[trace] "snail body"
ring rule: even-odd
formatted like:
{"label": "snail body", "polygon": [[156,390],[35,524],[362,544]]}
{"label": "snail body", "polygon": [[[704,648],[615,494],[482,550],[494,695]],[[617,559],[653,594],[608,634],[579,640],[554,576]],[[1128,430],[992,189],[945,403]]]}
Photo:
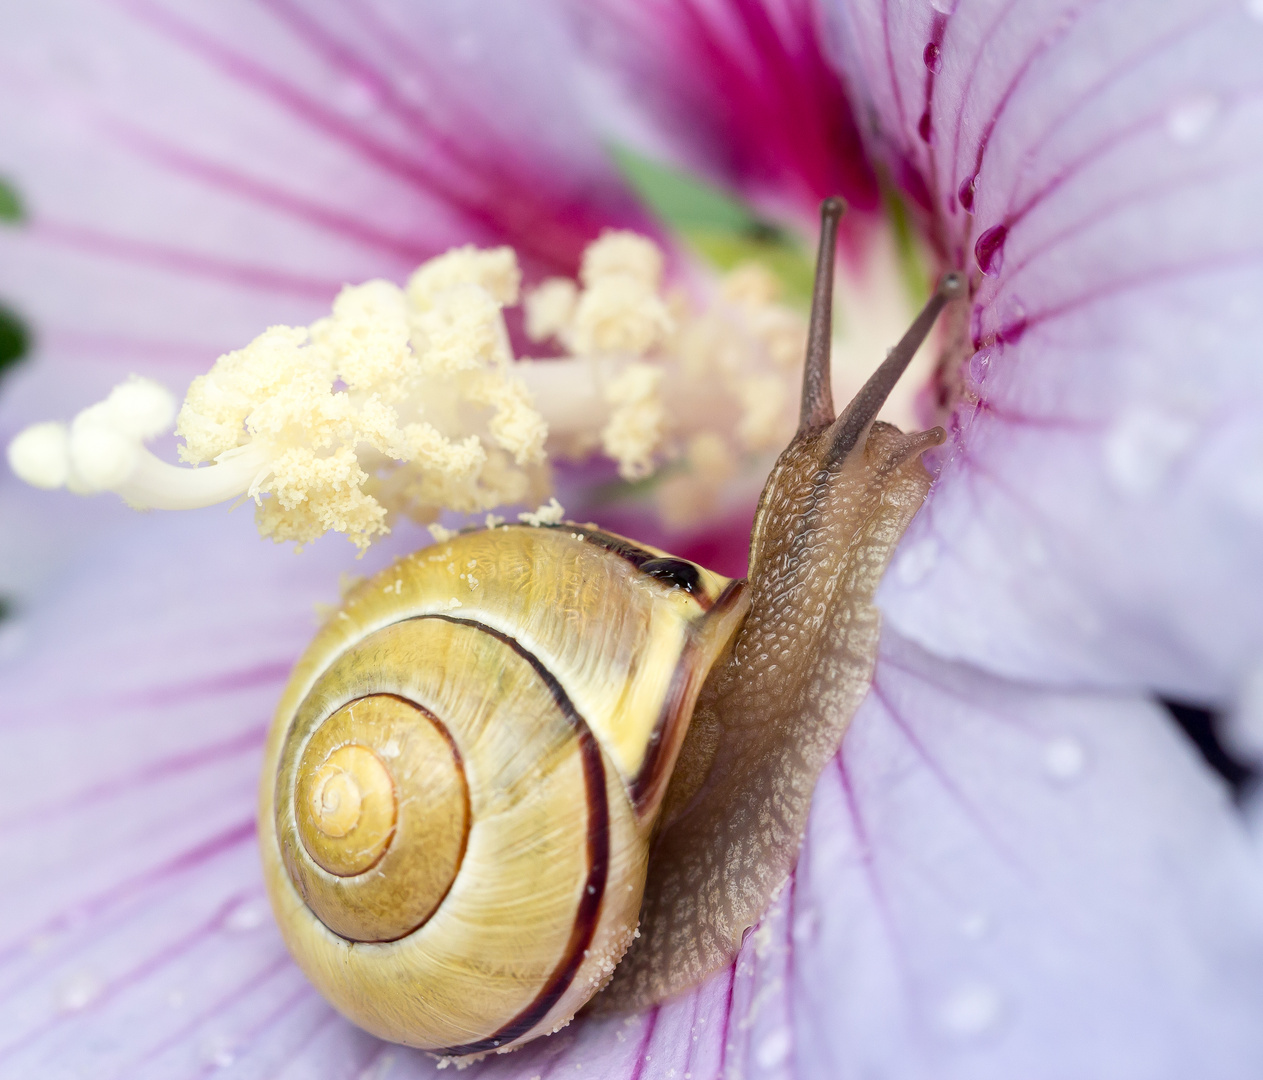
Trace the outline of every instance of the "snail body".
{"label": "snail body", "polygon": [[260,839],[268,891],[289,950],[326,998],[357,1024],[385,1038],[456,1057],[510,1048],[566,1024],[581,1006],[631,1010],[679,993],[729,961],[794,866],[816,777],[834,752],[871,679],[879,625],[871,599],[892,550],[929,490],[920,454],[943,439],[942,430],[907,435],[872,418],[960,280],[950,274],[908,334],[843,414],[834,419],[828,375],[829,299],[839,202],[826,204],[799,431],[774,468],[755,514],[748,581],[735,581],[591,526],[505,526],[465,533],[409,555],[353,591],[301,658],[286,689],[269,737],[261,790]]}

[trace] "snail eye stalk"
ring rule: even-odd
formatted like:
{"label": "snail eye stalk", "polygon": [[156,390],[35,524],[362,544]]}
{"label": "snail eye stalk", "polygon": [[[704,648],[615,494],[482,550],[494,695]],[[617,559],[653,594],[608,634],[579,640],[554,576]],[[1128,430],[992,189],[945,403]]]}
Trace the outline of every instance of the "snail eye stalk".
{"label": "snail eye stalk", "polygon": [[871,424],[897,382],[932,329],[937,318],[948,302],[964,294],[965,284],[963,275],[952,270],[941,278],[935,291],[903,337],[834,422],[831,431],[830,464],[842,460],[856,444],[863,431]]}
{"label": "snail eye stalk", "polygon": [[823,201],[821,207],[821,225],[802,389],[802,399],[798,429],[799,434],[827,425],[834,420],[831,379],[832,300],[838,226],[848,207],[843,198],[833,197]]}

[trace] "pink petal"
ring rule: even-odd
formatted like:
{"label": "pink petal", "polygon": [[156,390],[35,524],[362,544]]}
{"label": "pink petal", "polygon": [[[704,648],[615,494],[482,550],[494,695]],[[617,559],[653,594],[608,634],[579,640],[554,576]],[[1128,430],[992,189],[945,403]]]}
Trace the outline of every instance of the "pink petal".
{"label": "pink petal", "polygon": [[[1066,1077],[1139,1053],[1136,1075],[1167,1076],[1240,1074],[1237,1065],[1263,1052],[1256,1015],[1263,1002],[1263,883],[1226,798],[1183,742],[1138,701],[1027,690],[929,658],[890,634],[875,689],[819,791],[798,875],[728,971],[687,997],[640,1017],[583,1021],[517,1054],[489,1060],[475,1072],[517,1078],[564,1071],[603,1076],[846,1075],[879,1069],[890,1075]],[[312,602],[330,600],[343,545],[323,543],[301,556],[258,544],[247,520],[204,514],[139,519],[44,593],[0,675],[3,813],[0,858],[7,871],[0,950],[0,1076],[194,1077],[231,1065],[239,1076],[347,1077],[432,1075],[425,1056],[377,1043],[331,1014],[286,956],[263,897],[252,836],[261,737],[289,665],[313,630]]]}
{"label": "pink petal", "polygon": [[583,246],[603,225],[639,219],[576,100],[573,48],[559,19],[511,5],[481,3],[416,5],[379,0],[334,5],[288,0],[237,0],[205,7],[136,0],[104,4],[56,0],[10,9],[0,56],[5,73],[0,112],[6,174],[21,193],[31,216],[26,227],[1,231],[0,292],[33,322],[46,354],[187,378],[225,348],[237,347],[271,322],[306,322],[321,312],[342,283],[387,275],[398,279],[426,257],[459,243],[513,243],[533,274],[574,269]]}
{"label": "pink petal", "polygon": [[859,211],[874,211],[878,204],[877,187],[841,84],[821,50],[813,5],[805,0],[737,0],[722,5],[693,0],[578,0],[569,4],[584,43],[606,73],[619,78],[637,107],[653,117],[655,136],[673,139],[673,149],[687,161],[772,204],[805,212],[813,222],[820,199],[841,193]]}
{"label": "pink petal", "polygon": [[[70,416],[133,372],[155,377],[179,393],[222,352],[242,346],[270,324],[308,322],[324,312],[341,284],[383,275],[400,280],[423,259],[456,244],[509,242],[521,251],[529,275],[574,270],[583,245],[607,225],[642,221],[579,106],[569,30],[547,11],[487,3],[413,4],[372,0],[343,4],[237,0],[215,5],[40,0],[9,5],[0,42],[0,168],[21,194],[30,218],[24,226],[0,228],[0,296],[32,323],[37,347],[34,361],[6,378],[0,403],[0,445],[32,420]],[[6,531],[0,588],[34,585],[59,567],[60,554],[116,519],[116,506],[80,503],[78,529],[60,511],[71,503],[14,493],[5,468],[0,474],[0,515],[24,527]]]}
{"label": "pink petal", "polygon": [[955,441],[930,504],[914,525],[882,593],[883,607],[901,631],[946,655],[1025,677],[1157,687],[1171,695],[1226,698],[1263,647],[1258,550],[1263,539],[1263,369],[1256,360],[1263,327],[1263,106],[1258,75],[1263,23],[1248,3],[1010,3],[961,0],[906,8],[859,2],[834,4],[839,55],[852,87],[871,111],[873,145],[933,212],[935,236],[947,260],[973,274],[972,349],[963,364],[982,402],[955,407]]}

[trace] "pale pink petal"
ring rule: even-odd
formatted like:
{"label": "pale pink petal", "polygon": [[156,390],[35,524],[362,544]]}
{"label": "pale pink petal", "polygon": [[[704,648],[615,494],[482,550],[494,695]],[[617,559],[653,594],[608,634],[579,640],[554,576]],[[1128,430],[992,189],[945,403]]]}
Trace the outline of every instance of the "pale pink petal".
{"label": "pale pink petal", "polygon": [[44,356],[185,382],[221,351],[240,346],[272,322],[305,322],[323,312],[342,283],[384,275],[399,279],[423,259],[458,243],[514,243],[533,274],[573,269],[583,246],[604,224],[633,218],[631,202],[575,102],[564,28],[547,12],[494,3],[413,5],[377,0],[340,4],[237,0],[215,5],[55,0],[10,10],[1,51],[0,133],[5,147],[4,172],[23,198],[30,219],[23,226],[1,230],[0,292],[33,323]]}
{"label": "pale pink petal", "polygon": [[[1026,690],[927,658],[890,634],[875,688],[817,794],[805,855],[794,881],[746,944],[738,964],[686,998],[639,1017],[577,1022],[560,1035],[479,1067],[474,1076],[595,1075],[611,1077],[896,1075],[1066,1077],[1143,1052],[1134,1075],[1163,1076],[1241,1076],[1238,1064],[1262,1053],[1263,884],[1227,800],[1185,743],[1136,701]],[[262,736],[290,664],[314,628],[314,602],[331,600],[343,545],[325,542],[302,555],[257,545],[249,522],[207,514],[154,516],[101,548],[96,560],[46,587],[0,670],[3,815],[0,856],[7,871],[0,950],[0,1076],[187,1077],[211,1075],[341,1078],[432,1076],[426,1056],[377,1043],[332,1014],[285,955],[262,892],[252,825]]]}
{"label": "pale pink petal", "polygon": [[839,60],[871,121],[871,145],[932,212],[932,235],[947,262],[969,269],[976,285],[963,372],[981,400],[954,408],[954,441],[928,508],[915,522],[882,593],[883,606],[901,631],[939,651],[1012,675],[1157,687],[1169,694],[1222,700],[1263,651],[1263,586],[1258,555],[1263,539],[1263,371],[1258,359],[1263,320],[1263,84],[1260,80],[1263,20],[1245,1],[1019,3],[995,0],[902,4],[831,3]]}
{"label": "pale pink petal", "polygon": [[[324,313],[340,285],[382,275],[399,281],[424,259],[456,244],[513,244],[531,276],[575,269],[582,246],[606,225],[643,222],[580,107],[568,28],[550,10],[488,0],[417,5],[395,0],[354,0],[334,4],[284,0],[230,0],[216,4],[23,0],[7,8],[0,48],[0,175],[18,191],[28,214],[24,224],[0,227],[0,297],[30,321],[37,346],[32,360],[6,378],[0,403],[0,445],[31,421],[72,415],[133,372],[151,376],[179,393],[222,352],[242,346],[272,323],[306,323]],[[82,504],[81,530],[69,527],[56,502],[11,492],[12,477],[1,469],[0,516],[25,528],[9,532],[1,552],[33,582],[59,565],[55,553],[115,519],[114,506]]]}

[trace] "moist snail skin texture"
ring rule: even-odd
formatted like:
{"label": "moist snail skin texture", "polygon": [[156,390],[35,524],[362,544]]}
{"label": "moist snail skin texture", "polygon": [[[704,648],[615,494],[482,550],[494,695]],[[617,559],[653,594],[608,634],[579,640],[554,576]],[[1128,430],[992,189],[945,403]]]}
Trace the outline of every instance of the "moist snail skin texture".
{"label": "moist snail skin texture", "polygon": [[731,581],[691,563],[587,525],[501,526],[462,534],[413,553],[351,592],[298,662],[271,728],[261,789],[260,836],[268,891],[287,945],[312,982],[348,1018],[382,1038],[457,1057],[507,1049],[566,1025],[579,1008],[636,1010],[688,989],[729,962],[794,867],[814,785],[870,684],[880,630],[872,596],[897,542],[925,498],[930,481],[919,455],[945,438],[941,429],[907,435],[874,417],[944,306],[965,289],[960,275],[948,273],[906,335],[839,417],[833,415],[829,361],[832,273],[841,202],[831,198],[824,207],[798,431],[772,470],[755,515],[747,580]]}

